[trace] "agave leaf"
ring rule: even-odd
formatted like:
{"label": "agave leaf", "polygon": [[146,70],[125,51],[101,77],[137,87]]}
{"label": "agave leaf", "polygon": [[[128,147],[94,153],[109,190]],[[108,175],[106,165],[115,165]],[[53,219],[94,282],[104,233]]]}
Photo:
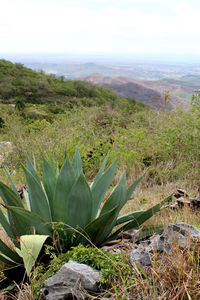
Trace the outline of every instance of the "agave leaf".
{"label": "agave leaf", "polygon": [[149,219],[155,214],[160,211],[164,204],[170,201],[170,200],[172,196],[171,194],[170,196],[164,199],[163,201],[147,210],[138,215],[135,219],[129,222],[124,225],[110,236],[107,240],[111,240],[116,238],[120,232],[125,231],[132,229],[136,229],[140,227],[143,223]]}
{"label": "agave leaf", "polygon": [[[143,178],[145,174],[145,173],[131,185],[129,187],[127,190],[127,197],[126,202],[129,200],[138,184],[140,183]],[[125,206],[125,203],[124,204]]]}
{"label": "agave leaf", "polygon": [[[27,154],[26,157],[26,169],[31,173],[34,178],[35,176],[35,178],[40,184],[40,179],[37,173],[35,168],[33,166]],[[35,166],[35,163],[34,164]]]}
{"label": "agave leaf", "polygon": [[24,235],[20,237],[20,242],[21,252],[23,259],[25,268],[28,276],[29,276],[32,268],[35,263],[42,248],[45,242],[48,237],[48,235]]}
{"label": "agave leaf", "polygon": [[35,157],[34,153],[32,154],[33,158],[33,166],[35,171],[37,172],[36,160]]}
{"label": "agave leaf", "polygon": [[135,242],[145,239],[148,237],[149,237],[156,233],[156,234],[160,234],[162,233],[164,229],[164,225],[153,225],[151,226],[144,226],[141,230],[138,237],[135,240]]}
{"label": "agave leaf", "polygon": [[[23,208],[23,204],[20,197],[17,196],[15,192],[1,182],[0,183],[0,195],[5,205],[10,206],[14,206]],[[8,212],[8,220],[12,231],[14,236],[18,236],[24,233],[24,225],[20,224],[20,223],[16,217],[9,211]]]}
{"label": "agave leaf", "polygon": [[17,218],[18,222],[24,229],[22,233],[18,236],[29,234],[32,229],[32,231],[34,230],[36,234],[48,235],[52,236],[52,231],[49,223],[48,223],[38,215],[33,212],[31,212],[22,208],[8,206],[7,209],[12,212],[13,215]]}
{"label": "agave leaf", "polygon": [[100,215],[102,215],[108,211],[110,211],[113,207],[118,206],[119,206],[120,209],[122,204],[126,200],[127,196],[126,184],[125,173],[123,173],[119,182],[116,186],[107,200],[104,205],[101,211]]}
{"label": "agave leaf", "polygon": [[8,257],[2,253],[0,253],[0,261],[1,261],[8,265],[9,266],[16,266],[16,262],[10,259],[8,258],[10,257]]}
{"label": "agave leaf", "polygon": [[129,187],[127,190],[127,195],[125,199],[123,199],[125,200],[121,202],[120,209],[121,210],[122,208],[127,202],[129,200],[135,189],[142,179],[144,175],[144,174],[138,179],[130,186]]}
{"label": "agave leaf", "polygon": [[23,204],[21,198],[12,190],[6,185],[1,182],[0,183],[0,195],[3,201],[6,205],[14,206],[23,207]]}
{"label": "agave leaf", "polygon": [[169,201],[170,198],[171,200],[171,195],[165,199],[160,203],[154,206],[140,214],[135,220],[131,221],[120,228],[123,230],[123,231],[135,228],[137,228],[150,218],[155,214],[160,211],[163,205]]}
{"label": "agave leaf", "polygon": [[139,210],[141,211],[136,211],[120,216],[116,221],[115,226],[122,224],[137,218],[140,214],[144,212],[144,210]]}
{"label": "agave leaf", "polygon": [[[18,237],[26,233],[27,231],[27,224],[24,223],[23,220],[19,219],[19,217],[14,214],[13,213],[11,210],[8,210],[8,217],[10,228],[14,236],[14,238],[11,237],[13,242],[17,247],[18,245],[16,239],[16,237]],[[6,209],[10,206],[4,205],[2,203],[2,207],[3,205]],[[12,206],[14,209],[14,207],[16,208],[18,207]],[[19,209],[24,209],[20,207]]]}
{"label": "agave leaf", "polygon": [[13,261],[17,263],[21,263],[22,261],[21,259],[16,252],[12,251],[1,239],[0,242],[0,253],[4,255]]}
{"label": "agave leaf", "polygon": [[30,212],[31,211],[30,200],[29,199],[29,195],[26,189],[23,189],[24,198],[27,206],[27,208]]}
{"label": "agave leaf", "polygon": [[102,201],[114,177],[116,169],[117,161],[115,161],[106,171],[103,175],[99,177],[95,184],[93,185],[92,186],[91,191],[92,189],[92,194],[94,201],[92,217],[93,220],[95,218],[97,214]]}
{"label": "agave leaf", "polygon": [[76,179],[74,171],[68,157],[67,155],[64,164],[58,177],[53,202],[52,211],[53,221],[56,222],[62,222],[67,223],[67,215],[68,201],[69,195],[73,185],[75,184]]}
{"label": "agave leaf", "polygon": [[72,188],[69,196],[67,209],[65,213],[66,213],[67,217],[67,222],[70,226],[74,227],[78,226],[82,228],[86,226],[91,220],[92,211],[93,205],[93,200],[91,191],[87,182],[84,177],[83,173],[82,173]]}
{"label": "agave leaf", "polygon": [[6,173],[12,188],[12,189],[20,199],[21,199],[18,192],[16,187],[15,186],[9,173],[5,166],[4,165],[4,170]]}
{"label": "agave leaf", "polygon": [[48,222],[49,222],[52,220],[51,215],[51,213],[48,200],[43,188],[41,184],[42,183],[38,181],[29,170],[23,167],[28,186],[29,199],[30,201],[31,210],[42,217],[43,218]]}
{"label": "agave leaf", "polygon": [[[104,241],[107,236],[107,234],[115,219],[118,211],[118,206],[116,206],[109,211],[107,211],[107,212],[91,222],[84,228],[83,233],[88,239],[92,241],[93,244],[98,245],[99,245]],[[88,244],[88,241],[83,237],[81,237],[79,242]]]}
{"label": "agave leaf", "polygon": [[52,163],[48,163],[43,157],[43,182],[44,186],[49,202],[49,204],[52,211],[53,208],[53,201],[56,187],[57,179],[56,169]]}
{"label": "agave leaf", "polygon": [[72,166],[74,170],[76,178],[78,178],[82,172],[82,162],[79,151],[78,147],[77,146],[75,154],[72,161]]}
{"label": "agave leaf", "polygon": [[104,168],[105,169],[109,154],[109,152],[106,156],[106,157],[103,162],[93,182],[90,187],[92,188],[90,189],[94,189],[98,181],[101,177],[104,172]]}
{"label": "agave leaf", "polygon": [[4,229],[7,234],[15,244],[17,247],[17,242],[15,240],[16,238],[12,230],[11,226],[8,221],[6,217],[1,210],[0,208],[0,223],[1,225]]}
{"label": "agave leaf", "polygon": [[49,163],[51,166],[55,171],[55,173],[57,169],[54,163],[52,156],[50,156]]}

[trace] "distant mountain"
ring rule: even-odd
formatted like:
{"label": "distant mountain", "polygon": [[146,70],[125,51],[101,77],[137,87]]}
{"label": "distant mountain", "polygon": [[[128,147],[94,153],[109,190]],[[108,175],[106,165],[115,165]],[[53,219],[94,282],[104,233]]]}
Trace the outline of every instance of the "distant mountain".
{"label": "distant mountain", "polygon": [[199,89],[200,87],[200,75],[188,74],[183,76],[179,79],[181,82],[194,87]]}
{"label": "distant mountain", "polygon": [[[185,83],[185,81],[168,79],[154,80],[154,81],[134,79],[126,77],[121,76],[117,77],[113,77],[103,76],[99,74],[95,73],[90,76],[82,78],[82,79],[104,87],[110,88],[118,95],[122,97],[131,97],[139,100],[144,103],[148,105],[152,105],[157,108],[159,107],[158,102],[161,101],[162,103],[163,95],[164,91],[169,91],[170,95],[169,100],[168,109],[171,109],[176,106],[180,106],[189,107],[190,105],[188,99],[190,94],[192,95],[195,87]],[[159,99],[157,102],[155,98]]]}

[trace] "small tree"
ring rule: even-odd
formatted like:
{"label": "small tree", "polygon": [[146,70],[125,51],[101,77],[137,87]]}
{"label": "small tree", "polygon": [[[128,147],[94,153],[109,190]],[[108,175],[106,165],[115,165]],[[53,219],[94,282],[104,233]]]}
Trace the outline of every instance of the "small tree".
{"label": "small tree", "polygon": [[25,100],[25,98],[17,97],[16,97],[14,101],[15,105],[15,108],[19,111],[23,111],[25,107],[26,98]]}
{"label": "small tree", "polygon": [[169,100],[170,94],[168,90],[165,90],[163,95],[160,99],[156,96],[154,96],[154,98],[158,103],[158,104],[160,107],[165,109],[170,102],[170,98]]}

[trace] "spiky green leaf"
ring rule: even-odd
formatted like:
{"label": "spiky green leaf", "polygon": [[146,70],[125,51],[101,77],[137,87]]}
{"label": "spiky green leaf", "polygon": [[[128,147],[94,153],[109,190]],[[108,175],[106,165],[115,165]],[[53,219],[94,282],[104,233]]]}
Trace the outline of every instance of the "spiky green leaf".
{"label": "spiky green leaf", "polygon": [[7,234],[13,242],[15,241],[16,237],[13,232],[11,226],[6,217],[3,213],[1,209],[0,210],[0,223],[1,225],[4,229]]}
{"label": "spiky green leaf", "polygon": [[135,189],[139,183],[140,183],[143,178],[145,174],[143,174],[140,178],[139,176],[139,180],[138,178],[133,184],[131,184],[127,190],[127,202],[129,200],[135,190]]}
{"label": "spiky green leaf", "polygon": [[26,189],[23,189],[23,192],[26,205],[28,210],[31,211],[31,207],[29,197],[29,195]]}
{"label": "spiky green leaf", "polygon": [[67,155],[64,164],[58,177],[53,201],[52,212],[53,221],[56,222],[62,222],[66,223],[68,222],[67,217],[67,212],[69,195],[71,191],[73,185],[75,184],[76,180],[75,174],[72,166],[69,160],[68,156]]}
{"label": "spiky green leaf", "polygon": [[[26,156],[26,168],[39,183],[40,181],[40,179],[37,173],[35,168],[32,164],[27,154]],[[34,164],[36,167],[35,161]]]}
{"label": "spiky green leaf", "polygon": [[0,261],[4,262],[7,266],[12,266],[12,267],[16,266],[17,263],[16,262],[12,260],[8,257],[2,253],[0,253]]}
{"label": "spiky green leaf", "polygon": [[0,253],[6,256],[11,260],[17,263],[22,263],[22,260],[21,259],[16,252],[12,251],[1,239],[0,242]]}
{"label": "spiky green leaf", "polygon": [[83,174],[81,174],[76,182],[73,186],[70,193],[68,201],[68,204],[66,212],[67,218],[67,222],[70,226],[74,227],[78,226],[82,228],[86,226],[91,220],[93,204],[93,200],[91,191],[87,182]]}
{"label": "spiky green leaf", "polygon": [[7,209],[12,212],[13,215],[17,218],[20,225],[24,227],[23,233],[19,235],[33,234],[34,233],[44,235],[48,235],[52,236],[52,232],[50,224],[45,220],[43,219],[38,215],[34,213],[29,211],[22,208],[16,207],[9,207],[8,205]]}
{"label": "spiky green leaf", "polygon": [[21,198],[12,190],[6,185],[1,182],[0,183],[0,196],[5,204],[7,205],[14,206],[23,207],[23,204]]}
{"label": "spiky green leaf", "polygon": [[139,210],[141,211],[136,211],[123,215],[119,217],[118,218],[116,221],[115,226],[122,224],[135,219],[142,213],[145,211],[143,210]]}
{"label": "spiky green leaf", "polygon": [[113,207],[118,206],[120,209],[123,202],[124,203],[127,197],[126,183],[125,174],[126,173],[123,173],[119,182],[113,190],[112,192],[105,203],[101,211],[100,215],[102,215],[108,211],[112,210]]}
{"label": "spiky green leaf", "polygon": [[154,234],[160,234],[162,233],[164,229],[164,225],[153,225],[151,226],[145,226],[142,228],[141,229],[138,236],[136,237],[135,242],[138,241],[145,239],[153,235]]}
{"label": "spiky green leaf", "polygon": [[[20,197],[17,196],[15,192],[1,182],[0,183],[0,196],[5,204],[5,205],[10,206],[14,206],[23,208],[23,204]],[[20,223],[16,217],[11,213],[13,212],[8,211],[8,219],[11,229],[11,230],[13,233],[14,237],[18,236],[24,233],[24,225]]]}
{"label": "spiky green leaf", "polygon": [[42,248],[45,242],[48,237],[48,235],[25,235],[20,237],[20,244],[21,252],[23,259],[25,268],[28,276],[29,276],[32,268],[35,263]]}
{"label": "spiky green leaf", "polygon": [[78,178],[82,172],[82,162],[79,151],[78,147],[77,146],[72,162],[72,166],[74,170],[76,178]]}
{"label": "spiky green leaf", "polygon": [[48,162],[43,158],[43,182],[44,186],[49,202],[49,204],[52,211],[53,207],[53,203],[55,192],[57,180],[56,168],[55,167],[53,164]]}
{"label": "spiky green leaf", "polygon": [[50,208],[48,200],[40,181],[37,180],[29,170],[23,167],[28,186],[29,199],[31,208],[32,211],[39,215],[48,222],[51,222],[52,220]]}
{"label": "spiky green leaf", "polygon": [[95,178],[92,184],[91,185],[91,189],[94,189],[97,183],[101,177],[104,172],[104,168],[105,169],[109,154],[110,153],[108,153],[105,158]]}
{"label": "spiky green leaf", "polygon": [[15,185],[11,177],[9,172],[8,171],[4,165],[4,170],[6,173],[10,183],[13,191],[14,191],[19,198],[20,198],[19,194],[16,187],[15,186]]}
{"label": "spiky green leaf", "polygon": [[108,232],[114,221],[116,217],[118,209],[118,206],[115,207],[111,209],[113,210],[107,211],[107,212],[91,222],[84,228],[83,233],[87,238],[86,240],[83,236],[82,236],[79,241],[82,243],[87,244],[89,243],[88,240],[92,241],[92,243],[98,246],[99,245],[104,241],[107,236]]}
{"label": "spiky green leaf", "polygon": [[94,185],[92,185],[91,191],[92,189],[92,194],[94,201],[92,217],[92,219],[94,219],[98,213],[99,208],[106,193],[114,177],[116,170],[117,161],[115,161],[106,171],[105,173],[100,176]]}
{"label": "spiky green leaf", "polygon": [[132,229],[136,229],[138,228],[145,222],[158,212],[159,212],[165,203],[169,202],[170,198],[171,200],[172,195],[170,195],[170,196],[164,199],[163,201],[140,214],[133,220],[132,220],[124,225],[110,236],[108,239],[109,240],[115,239],[118,235],[120,232],[125,231]]}
{"label": "spiky green leaf", "polygon": [[33,166],[35,171],[37,172],[36,159],[34,153],[32,154],[33,158]]}

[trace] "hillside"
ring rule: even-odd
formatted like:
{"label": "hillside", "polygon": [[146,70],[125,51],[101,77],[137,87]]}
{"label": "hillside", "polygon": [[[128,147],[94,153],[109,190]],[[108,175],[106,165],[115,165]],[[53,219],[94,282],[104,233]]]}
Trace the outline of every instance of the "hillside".
{"label": "hillside", "polygon": [[[76,221],[83,217],[82,212],[88,212],[88,206],[92,212],[95,196],[101,198],[104,192],[106,205],[102,205],[102,212],[109,200],[108,213],[98,214],[98,219],[91,221],[91,215],[89,210],[89,224],[93,224],[95,240],[97,235],[107,231],[121,205],[126,202],[119,215],[119,220],[125,220],[125,230],[130,223],[140,225],[138,232],[141,233],[142,244],[147,236],[152,235],[152,229],[160,233],[164,225],[183,222],[199,227],[199,212],[194,208],[185,207],[175,210],[169,208],[171,196],[178,188],[184,189],[194,201],[199,187],[200,153],[200,108],[198,104],[187,110],[182,109],[169,111],[152,109],[135,101],[133,98],[120,98],[108,89],[95,86],[92,82],[68,81],[24,68],[22,65],[15,65],[3,61],[0,74],[2,103],[0,103],[0,175],[2,200],[5,204],[1,213],[9,209],[17,212],[14,225],[8,223],[10,213],[1,218],[1,224],[13,229],[14,236],[10,240],[3,230],[1,230],[1,241],[8,254],[7,265],[5,265],[1,254],[1,290],[3,286],[15,287],[4,276],[14,275],[8,278],[20,280],[20,272],[13,271],[12,256],[15,250],[12,241],[24,241],[20,234],[15,234],[18,224],[29,238],[34,233],[44,235],[39,230],[50,227],[51,221],[43,219],[42,213],[50,211],[52,217],[55,210],[51,203],[57,203],[57,210],[66,216],[71,215],[71,205],[75,212]],[[173,293],[173,299],[184,296],[182,289],[184,283],[193,300],[200,291],[197,280],[200,270],[199,265],[198,246],[184,249],[179,249],[173,238],[174,248],[170,248],[169,257],[166,252],[161,256],[152,250],[152,265],[145,267],[145,273],[139,269],[132,269],[129,256],[126,264],[125,254],[114,253],[120,260],[119,268],[113,259],[108,260],[106,255],[101,256],[108,262],[103,264],[109,277],[109,282],[112,286],[105,286],[98,298],[110,296],[119,299],[126,293],[128,299],[153,299],[172,299],[171,289]],[[59,263],[63,261],[71,251],[66,251],[72,246],[76,254],[71,260],[86,259],[90,263],[91,259],[86,252],[89,248],[80,249],[81,245],[76,247],[75,233],[79,233],[78,225],[74,223],[75,230],[66,222],[56,220],[51,227],[56,240],[46,248],[46,252],[41,251],[45,261],[38,259],[38,263],[31,274],[31,283],[19,283],[9,294],[13,293],[12,299],[40,299],[40,291],[44,281]],[[126,86],[127,90],[135,85],[138,93],[146,92],[150,93],[150,89],[135,82],[130,82],[125,78],[119,77],[113,82],[113,78],[104,78],[105,84],[114,84],[118,87]],[[131,246],[127,236],[121,233],[119,243],[115,241],[111,248],[128,252]],[[72,86],[77,96],[62,95],[59,89]],[[15,185],[24,201],[19,201],[12,183],[13,192],[5,184],[10,186],[12,181]],[[32,212],[32,200],[33,196],[38,202],[38,213]],[[17,105],[6,104],[16,102],[24,98],[24,107],[20,109]],[[144,216],[151,217],[163,204],[167,206],[149,220]],[[128,202],[128,196],[137,182],[140,183]],[[91,258],[97,257],[96,265],[101,267],[99,257],[91,251]],[[55,253],[56,241],[63,260]],[[72,161],[77,145],[80,153]],[[132,245],[136,246],[135,235],[130,237]],[[10,94],[3,94],[4,83]],[[5,176],[4,165],[12,177]],[[85,234],[86,225],[83,236],[90,242],[90,236]],[[16,260],[16,266],[23,267],[22,259],[20,263]],[[25,166],[27,161],[27,167],[24,175],[21,166]],[[184,193],[183,203],[187,203],[186,193]],[[95,247],[91,249],[97,251],[101,255],[102,251]],[[27,153],[34,166],[34,168],[26,157]],[[63,202],[72,198],[70,205]],[[92,90],[99,97],[93,97]],[[72,164],[66,158],[67,152]],[[117,170],[114,177],[114,169],[117,164]],[[49,261],[49,256],[54,257],[53,261]],[[186,238],[182,234],[181,243]],[[140,251],[140,243],[135,249]],[[99,166],[105,162],[98,173]],[[167,282],[173,283],[173,289]],[[83,178],[82,169],[85,176],[87,180]],[[122,270],[126,271],[122,278]],[[37,175],[34,169],[37,165]],[[24,203],[18,208],[18,203]],[[69,237],[66,243],[64,237]],[[118,201],[116,206],[113,199]],[[59,196],[55,202],[55,195]],[[33,83],[35,90],[31,89]],[[42,84],[46,89],[41,89]],[[38,93],[43,90],[43,95]],[[156,91],[152,89],[152,95]],[[176,204],[173,196],[173,204]],[[110,209],[114,202],[114,208]],[[111,270],[114,275],[110,276]]]}
{"label": "hillside", "polygon": [[[42,104],[49,103],[66,104],[70,107],[76,105],[83,105],[87,106],[100,105],[109,102],[117,101],[118,97],[127,98],[133,98],[146,104],[159,108],[158,102],[162,102],[163,92],[168,89],[170,93],[170,102],[166,109],[173,109],[173,107],[178,105],[186,107],[189,107],[189,100],[194,90],[198,88],[198,76],[183,76],[178,79],[171,79],[149,80],[135,79],[121,76],[115,77],[104,76],[96,73],[90,76],[82,78],[78,80],[67,80],[62,76],[57,76],[53,74],[46,75],[43,71],[35,71],[25,67],[21,64],[17,63],[14,64],[5,60],[0,60],[0,101],[6,103],[16,101],[17,98],[27,103],[38,103]],[[195,79],[193,85],[191,79]],[[154,100],[156,96],[159,101]]]}
{"label": "hillside", "polygon": [[187,108],[190,106],[188,99],[192,94],[194,90],[194,85],[193,87],[189,84],[184,84],[180,81],[171,79],[151,80],[144,80],[134,79],[122,76],[118,77],[113,77],[103,76],[99,74],[94,74],[82,79],[107,88],[112,89],[116,94],[122,97],[132,97],[139,100],[144,103],[148,105],[152,105],[157,108],[159,106],[155,100],[155,96],[161,100],[163,95],[164,91],[168,90],[170,94],[170,104],[168,105],[168,109],[178,106],[183,106]]}
{"label": "hillside", "polygon": [[[69,101],[78,103],[84,100],[77,101],[80,99],[84,99],[85,103],[87,98],[90,106],[93,102],[96,104],[100,104],[115,100],[117,97],[111,90],[97,86],[91,83],[80,81],[65,80],[63,76],[57,77],[54,74],[46,75],[43,71],[37,72],[31,69],[25,67],[21,64],[17,63],[14,64],[5,60],[0,60],[0,101],[6,103],[11,102],[17,97],[22,99],[28,103],[68,103]],[[93,99],[91,102],[90,99]]]}

